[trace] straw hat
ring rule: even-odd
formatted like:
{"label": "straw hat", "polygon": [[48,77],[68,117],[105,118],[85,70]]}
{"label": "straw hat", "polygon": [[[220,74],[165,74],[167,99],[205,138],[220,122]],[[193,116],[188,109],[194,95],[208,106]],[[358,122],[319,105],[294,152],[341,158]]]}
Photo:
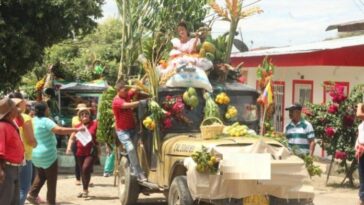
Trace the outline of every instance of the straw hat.
{"label": "straw hat", "polygon": [[0,120],[4,118],[11,110],[15,108],[15,103],[11,100],[8,98],[4,98],[0,100]]}
{"label": "straw hat", "polygon": [[79,103],[76,108],[77,112],[77,116],[78,115],[83,111],[88,111],[86,112],[90,113],[90,109],[92,108],[88,107],[87,106],[85,103]]}

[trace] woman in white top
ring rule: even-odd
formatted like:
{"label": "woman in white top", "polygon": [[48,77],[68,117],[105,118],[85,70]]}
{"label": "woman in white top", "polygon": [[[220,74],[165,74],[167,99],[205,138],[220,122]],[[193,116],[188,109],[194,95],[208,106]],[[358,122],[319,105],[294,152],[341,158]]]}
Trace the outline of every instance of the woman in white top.
{"label": "woman in white top", "polygon": [[190,64],[195,66],[205,71],[209,70],[213,65],[211,61],[206,58],[200,58],[196,48],[200,43],[199,35],[196,34],[195,38],[190,38],[186,23],[182,22],[178,24],[177,31],[179,37],[171,40],[173,47],[169,54],[170,57],[168,61],[168,65],[165,69],[160,67],[159,66],[159,70],[161,75],[167,73],[173,69],[185,65]]}

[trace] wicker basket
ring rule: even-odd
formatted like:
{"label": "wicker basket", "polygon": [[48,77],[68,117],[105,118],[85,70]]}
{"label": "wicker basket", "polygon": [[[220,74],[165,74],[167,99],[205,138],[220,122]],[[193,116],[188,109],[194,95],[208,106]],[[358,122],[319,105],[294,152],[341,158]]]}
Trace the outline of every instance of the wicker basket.
{"label": "wicker basket", "polygon": [[[219,119],[215,117],[209,117],[211,118],[207,118],[202,121],[200,126],[201,134],[201,138],[204,139],[209,139],[213,138],[217,135],[222,133],[224,128],[223,122]],[[220,124],[207,125],[203,124],[205,123],[209,120],[214,120]]]}

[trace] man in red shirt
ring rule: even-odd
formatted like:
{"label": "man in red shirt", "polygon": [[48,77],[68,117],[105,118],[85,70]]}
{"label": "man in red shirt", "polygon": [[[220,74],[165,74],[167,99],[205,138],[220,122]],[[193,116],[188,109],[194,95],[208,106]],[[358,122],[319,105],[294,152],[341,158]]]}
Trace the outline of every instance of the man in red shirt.
{"label": "man in red shirt", "polygon": [[119,140],[124,146],[128,154],[128,156],[133,172],[133,174],[137,176],[138,181],[143,182],[147,180],[140,166],[135,148],[137,139],[136,137],[134,116],[133,111],[134,108],[138,107],[140,101],[132,101],[132,98],[136,96],[136,91],[132,89],[128,90],[124,82],[120,82],[115,85],[117,93],[112,103],[112,109],[114,114],[115,120],[115,127],[117,135]]}
{"label": "man in red shirt", "polygon": [[18,111],[13,101],[8,98],[0,99],[0,201],[2,205],[18,205],[20,193],[19,192],[19,169],[22,165],[24,160],[24,149],[23,144],[20,138],[17,126],[12,122],[18,115]]}

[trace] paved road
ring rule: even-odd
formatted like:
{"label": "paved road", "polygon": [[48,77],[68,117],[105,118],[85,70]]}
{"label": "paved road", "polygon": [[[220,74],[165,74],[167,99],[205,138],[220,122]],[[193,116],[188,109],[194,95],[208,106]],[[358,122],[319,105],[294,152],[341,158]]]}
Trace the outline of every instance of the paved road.
{"label": "paved road", "polygon": [[[77,198],[77,194],[82,190],[82,186],[75,186],[74,179],[71,175],[63,175],[59,177],[57,189],[57,202],[60,204],[91,205],[112,205],[119,204],[117,188],[113,186],[113,177],[106,178],[101,176],[93,176],[92,181],[95,185],[90,189],[89,198],[87,199],[81,199]],[[315,205],[357,205],[357,189],[343,188],[337,186],[341,179],[341,177],[332,177],[330,181],[332,185],[328,186],[324,186],[325,176],[320,178],[318,177],[313,178],[313,182],[315,189]],[[150,196],[145,196],[141,194],[138,205],[166,205],[165,199],[164,199],[162,194],[154,194]],[[43,188],[40,195],[44,200],[45,196],[46,187]]]}

